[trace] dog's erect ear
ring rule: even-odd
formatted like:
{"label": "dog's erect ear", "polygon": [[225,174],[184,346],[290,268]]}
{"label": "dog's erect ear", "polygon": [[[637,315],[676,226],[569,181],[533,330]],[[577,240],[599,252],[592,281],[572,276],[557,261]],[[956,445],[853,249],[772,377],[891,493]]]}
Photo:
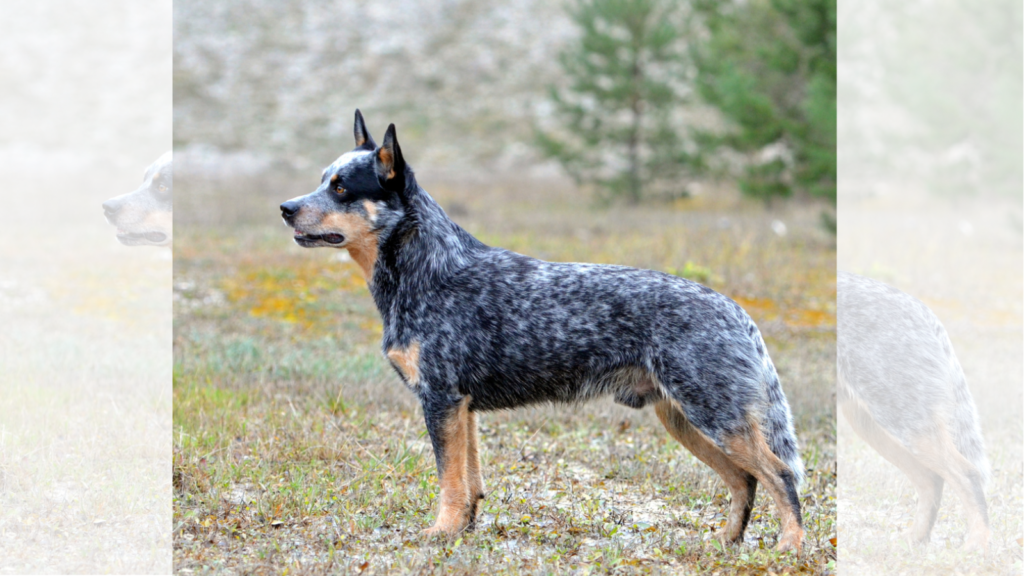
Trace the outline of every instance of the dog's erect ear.
{"label": "dog's erect ear", "polygon": [[378,179],[382,187],[389,190],[403,191],[405,183],[405,164],[396,135],[395,124],[390,124],[387,130],[382,144],[374,151],[375,157],[374,161]]}
{"label": "dog's erect ear", "polygon": [[357,148],[373,149],[377,147],[365,126],[365,122],[360,110],[356,109],[355,113],[354,130],[355,143]]}

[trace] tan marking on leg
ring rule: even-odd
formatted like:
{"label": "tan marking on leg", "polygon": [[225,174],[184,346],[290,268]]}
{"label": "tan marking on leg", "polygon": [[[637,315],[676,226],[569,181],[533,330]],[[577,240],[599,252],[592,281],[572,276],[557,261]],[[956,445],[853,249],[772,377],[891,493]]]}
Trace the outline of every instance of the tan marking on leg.
{"label": "tan marking on leg", "polygon": [[443,431],[444,436],[443,469],[441,473],[440,508],[434,525],[424,532],[431,535],[442,533],[449,535],[457,534],[468,527],[471,519],[470,514],[472,503],[470,493],[470,485],[468,464],[469,442],[468,426],[469,416],[468,406],[470,400],[468,396],[462,400],[455,413],[450,416]]}
{"label": "tan marking on leg", "polygon": [[908,478],[918,491],[918,500],[917,511],[911,533],[914,541],[921,544],[928,540],[940,506],[943,478],[927,467],[896,439],[878,425],[866,409],[853,401],[841,403],[841,408],[846,419],[856,433],[870,446],[884,458],[899,468]]}
{"label": "tan marking on leg", "polygon": [[792,470],[772,452],[760,431],[756,422],[749,422],[750,428],[748,432],[725,438],[726,453],[735,464],[752,474],[768,491],[776,505],[781,521],[781,533],[776,550],[781,551],[795,550],[799,552],[804,534],[801,520],[795,513],[791,505],[786,484],[779,473],[787,471],[794,477]]}
{"label": "tan marking on leg", "polygon": [[725,542],[734,542],[742,539],[742,535],[752,507],[757,483],[751,484],[749,474],[734,463],[717,445],[701,432],[692,426],[683,413],[668,400],[662,400],[654,405],[655,412],[669,433],[695,456],[720,475],[730,491],[731,497],[730,514],[724,531],[719,537]]}
{"label": "tan marking on leg", "polygon": [[478,435],[476,414],[467,410],[467,428],[468,432],[467,451],[467,468],[469,495],[471,502],[470,518],[475,519],[482,501],[485,496],[483,479],[479,456]]}
{"label": "tan marking on leg", "polygon": [[378,248],[379,238],[377,233],[373,231],[371,222],[357,213],[330,213],[322,219],[321,225],[324,229],[336,231],[344,235],[348,242],[345,246],[354,260],[360,267],[367,282],[372,282],[374,270],[378,255]]}
{"label": "tan marking on leg", "polygon": [[408,385],[416,387],[419,383],[419,367],[420,345],[419,341],[413,340],[406,349],[388,349],[387,356],[398,369],[400,370]]}

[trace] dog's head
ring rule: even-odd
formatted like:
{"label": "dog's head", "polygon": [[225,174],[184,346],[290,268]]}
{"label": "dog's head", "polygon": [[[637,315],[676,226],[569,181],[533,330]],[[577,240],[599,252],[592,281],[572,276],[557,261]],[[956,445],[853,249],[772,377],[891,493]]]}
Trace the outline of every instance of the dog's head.
{"label": "dog's head", "polygon": [[107,222],[117,228],[117,238],[123,244],[131,246],[141,245],[168,246],[172,241],[172,212],[173,208],[172,185],[172,152],[167,152],[146,169],[142,184],[132,192],[112,198],[102,204]]}
{"label": "dog's head", "polygon": [[294,241],[306,248],[321,247],[347,248],[366,273],[372,277],[372,266],[375,261],[381,232],[393,224],[400,214],[408,173],[396,136],[394,124],[390,125],[380,146],[376,145],[367,130],[361,113],[357,110],[355,114],[354,134],[356,147],[343,155],[323,171],[319,187],[311,193],[286,201],[280,206],[284,222],[294,229]]}

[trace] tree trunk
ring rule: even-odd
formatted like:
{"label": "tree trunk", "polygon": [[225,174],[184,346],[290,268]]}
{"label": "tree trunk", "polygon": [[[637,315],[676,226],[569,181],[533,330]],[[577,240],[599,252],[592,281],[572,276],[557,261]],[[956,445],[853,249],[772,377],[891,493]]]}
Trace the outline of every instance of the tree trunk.
{"label": "tree trunk", "polygon": [[631,74],[632,84],[631,112],[632,120],[628,144],[629,168],[629,202],[635,204],[639,202],[641,195],[640,167],[639,150],[641,139],[641,127],[643,102],[641,96],[642,69],[639,62],[641,49],[638,45],[634,45],[634,50]]}

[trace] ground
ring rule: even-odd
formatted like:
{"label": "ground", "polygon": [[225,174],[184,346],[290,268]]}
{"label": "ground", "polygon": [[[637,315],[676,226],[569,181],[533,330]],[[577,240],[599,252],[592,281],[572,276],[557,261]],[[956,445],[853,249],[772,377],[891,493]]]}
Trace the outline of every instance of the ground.
{"label": "ground", "polygon": [[487,494],[478,528],[452,541],[420,536],[436,514],[438,483],[420,408],[380,353],[381,323],[360,273],[344,251],[300,249],[276,215],[276,204],[302,191],[248,200],[266,203],[265,219],[216,224],[207,214],[184,226],[176,213],[174,349],[174,563],[181,573],[422,573],[509,574],[674,573],[693,569],[713,573],[825,573],[834,570],[836,526],[835,393],[835,241],[820,225],[821,205],[782,204],[769,208],[742,200],[729,191],[635,207],[597,207],[582,193],[563,183],[458,181],[420,178],[456,221],[485,242],[549,260],[613,263],[663,270],[703,282],[738,301],[761,327],[792,407],[808,478],[800,493],[807,533],[802,556],[774,553],[779,527],[774,505],[761,491],[744,544],[722,547],[712,537],[724,526],[729,496],[721,479],[668,436],[651,410],[631,410],[606,400],[580,406],[545,406],[480,416],[482,459]]}
{"label": "ground", "polygon": [[20,241],[0,243],[0,376],[0,574],[53,573],[165,573],[171,570],[170,500],[171,364],[169,335],[171,328],[171,254],[169,248],[128,248],[117,243],[113,228],[102,221],[98,201],[82,222],[55,227],[49,235],[38,235],[37,224],[6,225],[4,230]]}

